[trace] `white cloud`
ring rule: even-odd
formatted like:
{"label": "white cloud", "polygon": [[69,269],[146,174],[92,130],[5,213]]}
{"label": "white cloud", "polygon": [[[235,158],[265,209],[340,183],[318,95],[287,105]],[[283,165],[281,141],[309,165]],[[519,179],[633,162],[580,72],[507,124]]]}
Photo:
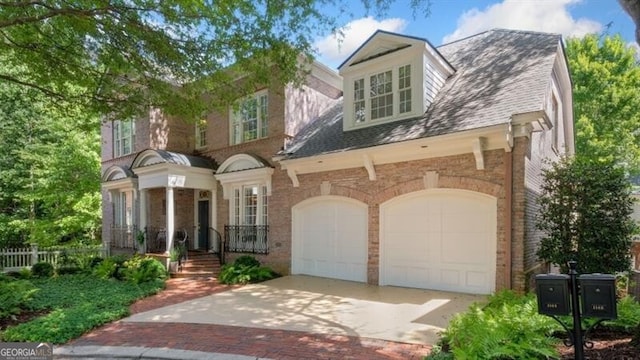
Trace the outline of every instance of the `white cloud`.
{"label": "white cloud", "polygon": [[580,2],[582,0],[503,0],[503,1],[489,6],[482,11],[475,8],[465,12],[458,18],[457,29],[443,38],[443,44],[493,28],[501,28],[559,33],[567,37],[581,37],[590,33],[599,32],[603,29],[603,25],[596,21],[585,18],[574,19],[568,10],[569,6]]}
{"label": "white cloud", "polygon": [[407,21],[400,18],[392,18],[379,21],[369,16],[352,21],[340,29],[338,33],[331,34],[323,38],[317,39],[314,45],[320,55],[322,62],[326,64],[340,64],[346,57],[350,55],[372,35],[377,29],[393,32],[400,32],[407,26]]}

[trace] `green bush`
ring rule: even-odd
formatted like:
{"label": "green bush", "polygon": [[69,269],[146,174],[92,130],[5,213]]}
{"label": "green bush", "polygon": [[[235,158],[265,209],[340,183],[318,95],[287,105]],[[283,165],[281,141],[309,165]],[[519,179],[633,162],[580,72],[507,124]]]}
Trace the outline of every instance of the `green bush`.
{"label": "green bush", "polygon": [[242,284],[259,282],[275,278],[277,275],[274,271],[267,267],[260,266],[260,264],[258,260],[251,256],[241,256],[232,264],[227,264],[222,267],[219,279],[222,284]]}
{"label": "green bush", "polygon": [[617,301],[617,312],[618,316],[616,320],[606,321],[605,326],[625,331],[631,333],[636,327],[640,326],[640,303],[636,302],[631,296],[626,296]]}
{"label": "green bush", "polygon": [[31,269],[32,273],[33,276],[47,278],[53,276],[54,272],[54,268],[52,264],[45,262],[39,262],[35,264],[34,264]]}
{"label": "green bush", "polygon": [[155,280],[164,280],[167,276],[167,272],[164,266],[156,259],[149,257],[145,257],[135,256],[124,263],[124,278],[128,281],[138,284]]}
{"label": "green bush", "polygon": [[484,306],[473,304],[467,312],[456,315],[443,334],[443,342],[450,347],[455,359],[537,359],[558,358],[556,347],[558,340],[551,335],[561,328],[552,318],[538,314],[536,298],[532,295],[521,296],[509,291],[504,291],[489,297],[489,303]]}
{"label": "green bush", "polygon": [[249,255],[244,255],[239,257],[234,261],[234,265],[239,266],[254,267],[258,267],[261,265],[259,261],[254,257]]}
{"label": "green bush", "polygon": [[37,290],[29,280],[11,280],[5,277],[0,280],[0,318],[18,314],[28,305]]}
{"label": "green bush", "polygon": [[93,274],[98,277],[103,279],[114,278],[120,280],[124,279],[124,264],[127,260],[127,257],[120,255],[109,257],[100,262],[93,270]]}

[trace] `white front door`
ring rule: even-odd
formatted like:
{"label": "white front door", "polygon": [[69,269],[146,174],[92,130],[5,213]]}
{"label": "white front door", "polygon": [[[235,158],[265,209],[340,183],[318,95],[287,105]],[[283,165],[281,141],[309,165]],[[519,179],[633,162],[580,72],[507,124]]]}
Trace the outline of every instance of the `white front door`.
{"label": "white front door", "polygon": [[334,196],[322,196],[301,202],[292,208],[292,274],[303,274],[362,282],[367,282],[367,226],[368,222],[367,213],[367,205],[352,199]]}
{"label": "white front door", "polygon": [[381,260],[380,284],[481,294],[488,294],[495,290],[496,258],[496,225],[497,203],[496,198],[475,192],[459,190],[438,189],[416,192],[395,198],[381,205],[380,216]]}

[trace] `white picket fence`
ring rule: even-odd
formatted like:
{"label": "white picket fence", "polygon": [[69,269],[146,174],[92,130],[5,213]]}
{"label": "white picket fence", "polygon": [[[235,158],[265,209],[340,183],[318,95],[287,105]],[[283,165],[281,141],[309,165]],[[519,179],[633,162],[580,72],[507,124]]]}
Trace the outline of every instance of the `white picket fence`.
{"label": "white picket fence", "polygon": [[0,270],[4,272],[10,272],[19,271],[25,268],[29,268],[34,264],[38,262],[46,262],[56,266],[64,254],[68,256],[81,255],[91,255],[103,257],[108,256],[108,248],[101,246],[91,246],[68,248],[47,248],[39,249],[37,245],[33,245],[29,248],[10,248],[0,249]]}

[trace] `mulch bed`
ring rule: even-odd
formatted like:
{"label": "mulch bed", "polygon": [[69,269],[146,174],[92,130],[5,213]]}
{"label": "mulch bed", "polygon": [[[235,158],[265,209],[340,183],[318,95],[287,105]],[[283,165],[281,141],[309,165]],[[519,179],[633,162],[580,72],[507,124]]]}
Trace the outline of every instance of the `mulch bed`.
{"label": "mulch bed", "polygon": [[[632,337],[628,334],[602,329],[597,329],[591,334],[587,340],[593,342],[593,348],[589,349],[585,349],[584,353],[585,359],[594,360],[635,360],[640,359],[640,348],[631,345]],[[561,354],[561,359],[565,360],[574,359],[574,354],[573,347],[568,348],[561,344],[558,348]]]}
{"label": "mulch bed", "polygon": [[19,314],[2,318],[0,318],[0,331],[4,330],[9,327],[17,325],[21,323],[27,322],[38,317],[43,316],[50,312],[50,310],[39,310],[37,311],[23,311]]}

